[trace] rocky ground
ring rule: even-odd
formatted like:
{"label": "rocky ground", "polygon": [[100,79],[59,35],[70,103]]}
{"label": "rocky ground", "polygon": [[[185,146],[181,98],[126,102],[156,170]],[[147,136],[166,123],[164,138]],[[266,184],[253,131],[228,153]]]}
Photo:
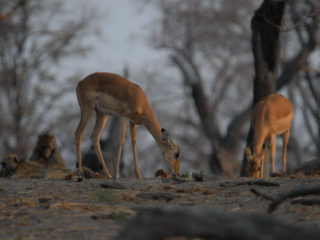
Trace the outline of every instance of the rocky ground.
{"label": "rocky ground", "polygon": [[78,183],[72,180],[38,179],[0,178],[0,239],[24,239],[79,239],[114,239],[139,211],[151,208],[174,207],[196,208],[200,206],[222,212],[243,213],[255,213],[261,215],[269,215],[275,219],[305,228],[318,228],[320,224],[320,205],[306,205],[294,202],[300,199],[319,200],[319,195],[311,195],[287,200],[271,213],[267,212],[271,200],[280,194],[302,186],[311,186],[320,184],[319,177],[285,177],[265,178],[263,183],[251,178],[228,178],[206,175],[203,180],[198,182],[193,179],[163,179],[159,178],[147,179],[117,179],[115,183],[111,180],[84,179]]}

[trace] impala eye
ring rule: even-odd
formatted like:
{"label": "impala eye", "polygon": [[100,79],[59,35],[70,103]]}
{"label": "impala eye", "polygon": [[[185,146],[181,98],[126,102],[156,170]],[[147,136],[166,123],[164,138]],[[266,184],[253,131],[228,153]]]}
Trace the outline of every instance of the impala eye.
{"label": "impala eye", "polygon": [[180,156],[179,152],[176,152],[175,154],[175,158],[179,158],[179,154]]}

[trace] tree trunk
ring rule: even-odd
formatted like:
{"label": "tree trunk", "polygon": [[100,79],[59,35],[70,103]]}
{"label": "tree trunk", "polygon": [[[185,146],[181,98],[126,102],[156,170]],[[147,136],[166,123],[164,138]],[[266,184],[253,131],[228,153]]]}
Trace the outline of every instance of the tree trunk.
{"label": "tree trunk", "polygon": [[[264,97],[276,91],[277,68],[278,64],[280,49],[281,28],[283,24],[285,5],[286,7],[286,1],[265,0],[262,4],[256,11],[251,21],[252,37],[252,49],[254,57],[254,66],[255,70],[253,100],[253,106]],[[241,172],[241,176],[248,176],[247,167],[247,157],[244,155]],[[253,151],[253,130],[251,125],[247,140],[247,144]],[[268,165],[268,160],[264,162]]]}

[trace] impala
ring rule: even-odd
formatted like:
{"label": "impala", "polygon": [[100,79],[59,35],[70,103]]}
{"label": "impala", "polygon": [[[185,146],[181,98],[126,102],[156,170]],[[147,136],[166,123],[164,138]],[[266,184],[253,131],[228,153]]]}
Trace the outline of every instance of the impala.
{"label": "impala", "polygon": [[[282,163],[282,167],[283,173],[286,173],[287,148],[292,120],[294,115],[293,107],[289,100],[280,94],[271,94],[261,100],[255,105],[252,116],[252,121],[251,125],[254,131],[253,144],[253,156],[249,147],[246,148],[246,152],[248,160],[248,171],[250,176],[259,177],[263,177],[263,167],[266,156],[265,154],[271,150],[270,159],[271,157],[271,173],[274,173],[275,169],[276,139],[276,135],[282,135],[283,142]],[[270,144],[265,144],[265,142]]]}
{"label": "impala", "polygon": [[[94,111],[96,112],[96,122],[91,137],[98,158],[107,177],[112,178],[106,165],[101,151],[100,142],[100,137],[109,115],[116,115],[120,116],[122,123],[122,127],[126,127],[127,122],[129,121],[136,175],[140,178],[142,177],[138,166],[138,159],[136,149],[136,124],[143,124],[153,137],[163,154],[170,171],[174,172],[177,175],[179,175],[179,147],[174,144],[166,129],[161,128],[144,92],[139,86],[120,76],[115,74],[98,72],[88,76],[78,83],[76,90],[77,96],[81,111],[81,119],[75,133],[78,167],[80,173],[83,173],[81,153],[81,142],[84,131],[88,123],[91,119]],[[118,178],[119,171],[120,155],[121,151],[118,151],[116,162],[116,174]],[[119,137],[119,147],[125,141],[124,136]]]}

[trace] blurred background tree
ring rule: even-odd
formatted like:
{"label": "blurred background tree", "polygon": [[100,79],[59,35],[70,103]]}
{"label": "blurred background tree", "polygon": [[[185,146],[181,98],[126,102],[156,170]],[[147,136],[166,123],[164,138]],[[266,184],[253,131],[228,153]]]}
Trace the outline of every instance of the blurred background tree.
{"label": "blurred background tree", "polygon": [[66,125],[71,113],[67,110],[68,104],[63,99],[70,91],[74,92],[74,82],[75,76],[68,76],[64,79],[59,79],[62,75],[57,73],[62,62],[73,55],[83,56],[89,48],[83,44],[81,40],[84,36],[92,32],[89,28],[93,20],[93,13],[85,9],[78,10],[78,15],[74,11],[72,17],[68,16],[68,6],[62,1],[11,0],[13,1],[0,0],[0,7],[0,61],[0,101],[1,123],[0,149],[1,155],[12,152],[26,158],[31,152],[35,139],[41,131],[54,129]]}

